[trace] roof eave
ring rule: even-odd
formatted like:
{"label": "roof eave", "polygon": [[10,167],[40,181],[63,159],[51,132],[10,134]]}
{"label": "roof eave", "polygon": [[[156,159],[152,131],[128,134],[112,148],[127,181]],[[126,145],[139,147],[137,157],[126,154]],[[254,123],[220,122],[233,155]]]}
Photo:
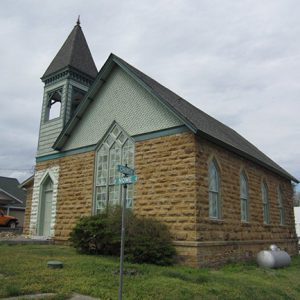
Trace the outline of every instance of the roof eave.
{"label": "roof eave", "polygon": [[25,180],[20,184],[17,186],[20,188],[25,188],[27,187],[34,182],[34,175],[31,176]]}
{"label": "roof eave", "polygon": [[82,76],[86,77],[93,81],[97,77],[90,76],[92,75],[87,74],[76,68],[70,65],[68,65],[52,73],[45,76],[44,74],[40,79],[44,82],[48,79],[57,75],[65,71],[74,71],[80,74],[82,74]]}
{"label": "roof eave", "polygon": [[299,180],[288,173],[289,172],[284,173],[266,164],[254,157],[236,148],[205,133],[199,130],[198,129],[197,134],[197,135],[206,139],[226,149],[239,155],[240,156],[250,160],[281,176],[296,183],[299,183]]}

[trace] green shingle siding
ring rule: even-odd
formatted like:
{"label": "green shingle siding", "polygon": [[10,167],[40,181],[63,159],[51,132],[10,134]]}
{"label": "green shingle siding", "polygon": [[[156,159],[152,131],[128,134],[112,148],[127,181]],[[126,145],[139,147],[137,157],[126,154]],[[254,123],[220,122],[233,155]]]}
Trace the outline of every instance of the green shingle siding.
{"label": "green shingle siding", "polygon": [[87,145],[96,144],[109,128],[113,121],[117,121],[129,135],[133,136],[145,133],[183,125],[183,123],[171,112],[167,108],[162,106],[157,99],[156,99],[121,69],[117,67],[112,72],[100,91],[95,97],[93,102],[86,111],[81,121],[72,133],[63,150],[68,150],[78,148]]}

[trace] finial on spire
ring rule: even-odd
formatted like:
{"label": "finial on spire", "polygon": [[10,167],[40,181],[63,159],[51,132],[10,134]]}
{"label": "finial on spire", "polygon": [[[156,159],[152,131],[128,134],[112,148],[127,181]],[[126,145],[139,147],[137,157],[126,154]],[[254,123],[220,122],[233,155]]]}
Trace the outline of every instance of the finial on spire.
{"label": "finial on spire", "polygon": [[79,27],[80,25],[80,15],[78,15],[77,24]]}

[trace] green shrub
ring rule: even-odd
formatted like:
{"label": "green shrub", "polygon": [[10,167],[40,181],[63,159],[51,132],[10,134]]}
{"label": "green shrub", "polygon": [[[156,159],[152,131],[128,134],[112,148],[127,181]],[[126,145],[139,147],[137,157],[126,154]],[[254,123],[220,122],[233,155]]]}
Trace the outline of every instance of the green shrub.
{"label": "green shrub", "polygon": [[[166,226],[155,219],[145,218],[136,216],[131,210],[126,210],[126,219],[125,247],[124,254],[126,260],[136,263],[151,263],[161,265],[169,265],[174,262],[175,250],[172,244],[171,237]],[[72,231],[70,237],[72,245],[81,253],[120,256],[121,213],[122,208],[118,206],[111,207],[107,210],[95,216],[85,217],[81,218]]]}

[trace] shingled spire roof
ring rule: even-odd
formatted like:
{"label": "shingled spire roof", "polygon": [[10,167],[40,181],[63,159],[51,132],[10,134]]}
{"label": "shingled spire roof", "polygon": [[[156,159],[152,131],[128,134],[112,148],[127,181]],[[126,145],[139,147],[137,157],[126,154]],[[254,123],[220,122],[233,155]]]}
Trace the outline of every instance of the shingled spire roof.
{"label": "shingled spire roof", "polygon": [[44,78],[63,69],[67,67],[72,67],[76,69],[93,78],[95,78],[98,72],[87,43],[84,35],[80,25],[79,18],[76,24],[68,37],[61,48],[56,55],[45,72],[42,78]]}

